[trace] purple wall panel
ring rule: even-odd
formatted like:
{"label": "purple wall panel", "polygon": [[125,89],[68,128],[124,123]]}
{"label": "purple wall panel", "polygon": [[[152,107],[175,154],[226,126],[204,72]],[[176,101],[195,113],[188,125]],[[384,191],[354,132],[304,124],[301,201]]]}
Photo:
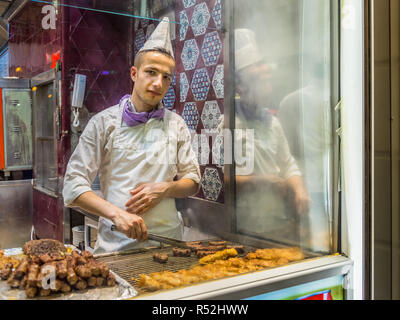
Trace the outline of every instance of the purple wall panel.
{"label": "purple wall panel", "polygon": [[[15,76],[28,78],[51,69],[52,61],[51,56],[61,49],[61,28],[57,27],[55,30],[51,29],[46,30],[42,28],[42,20],[44,16],[41,12],[42,4],[28,2],[18,15],[10,21],[9,28],[10,33],[9,38],[9,72],[10,76]],[[20,72],[15,71],[17,67],[21,68]]]}

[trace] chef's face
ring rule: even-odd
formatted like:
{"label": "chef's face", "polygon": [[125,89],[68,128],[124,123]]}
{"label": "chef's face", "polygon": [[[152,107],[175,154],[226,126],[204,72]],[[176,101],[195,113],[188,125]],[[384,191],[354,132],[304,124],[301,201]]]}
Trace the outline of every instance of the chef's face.
{"label": "chef's face", "polygon": [[247,96],[252,99],[259,100],[260,103],[269,97],[272,91],[271,82],[271,72],[270,68],[268,64],[264,62],[260,62],[249,66],[239,72],[239,78],[240,80],[238,86],[241,96]]}
{"label": "chef's face", "polygon": [[140,100],[145,108],[150,110],[157,106],[164,97],[168,90],[171,84],[175,66],[175,63],[173,59],[167,55],[159,52],[149,51],[151,52],[146,52],[142,58],[139,66],[133,66],[131,69],[131,77],[135,84],[133,89],[134,93]]}

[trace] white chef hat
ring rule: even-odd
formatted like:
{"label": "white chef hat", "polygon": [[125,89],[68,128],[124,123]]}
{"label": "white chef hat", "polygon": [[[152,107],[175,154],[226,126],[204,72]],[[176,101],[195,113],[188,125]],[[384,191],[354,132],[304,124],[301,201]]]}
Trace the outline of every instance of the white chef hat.
{"label": "white chef hat", "polygon": [[249,29],[235,29],[235,62],[236,72],[246,67],[261,61],[262,57],[259,51],[258,45],[257,45],[255,33]]}
{"label": "white chef hat", "polygon": [[164,17],[158,25],[144,45],[139,51],[139,52],[143,51],[159,49],[160,48],[165,50],[174,58],[173,50],[171,41],[170,30],[170,23],[168,17]]}

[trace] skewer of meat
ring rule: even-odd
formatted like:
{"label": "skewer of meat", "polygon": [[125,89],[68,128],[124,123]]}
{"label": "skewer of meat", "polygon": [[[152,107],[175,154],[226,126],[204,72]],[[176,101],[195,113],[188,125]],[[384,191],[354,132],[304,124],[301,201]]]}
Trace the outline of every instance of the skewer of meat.
{"label": "skewer of meat", "polygon": [[87,284],[86,280],[80,278],[75,285],[75,288],[78,290],[83,290],[87,288]]}
{"label": "skewer of meat", "polygon": [[29,267],[27,280],[27,284],[32,287],[35,286],[36,286],[37,280],[38,275],[40,270],[40,266],[38,264],[34,263],[32,263]]}
{"label": "skewer of meat", "polygon": [[0,276],[2,280],[8,280],[12,273],[13,265],[12,263],[7,263],[4,267],[0,272]]}
{"label": "skewer of meat", "polygon": [[25,296],[28,298],[33,298],[37,295],[38,291],[38,288],[33,286],[27,286],[25,290]]}
{"label": "skewer of meat", "polygon": [[27,259],[24,259],[19,265],[16,269],[15,272],[15,278],[18,279],[22,279],[28,271],[29,265],[29,263]]}
{"label": "skewer of meat", "polygon": [[96,277],[96,287],[100,287],[104,285],[105,278],[104,280],[104,278],[100,276],[101,277]]}
{"label": "skewer of meat", "polygon": [[63,281],[62,284],[60,291],[64,293],[67,293],[72,291],[72,288],[71,287],[67,282]]}
{"label": "skewer of meat", "polygon": [[15,271],[13,272],[12,273],[7,281],[8,285],[12,288],[18,288],[20,284],[20,280],[15,277]]}
{"label": "skewer of meat", "polygon": [[68,273],[67,266],[67,261],[65,260],[61,260],[56,263],[56,272],[57,276],[59,279],[63,279],[67,277]]}
{"label": "skewer of meat", "polygon": [[67,259],[67,282],[72,286],[76,284],[78,280],[78,276],[76,274],[74,270],[74,262],[75,262],[73,258],[71,256],[71,259]]}
{"label": "skewer of meat", "polygon": [[108,277],[107,275],[107,279],[106,283],[108,287],[110,287],[115,286],[116,282],[115,276],[111,273],[109,273]]}
{"label": "skewer of meat", "polygon": [[83,265],[87,264],[87,260],[83,257],[76,251],[73,251],[72,253],[72,257],[76,260],[76,264],[79,265]]}
{"label": "skewer of meat", "polygon": [[78,265],[78,266],[74,268],[75,272],[79,277],[84,278],[86,279],[91,277],[92,275],[90,268],[85,265]]}

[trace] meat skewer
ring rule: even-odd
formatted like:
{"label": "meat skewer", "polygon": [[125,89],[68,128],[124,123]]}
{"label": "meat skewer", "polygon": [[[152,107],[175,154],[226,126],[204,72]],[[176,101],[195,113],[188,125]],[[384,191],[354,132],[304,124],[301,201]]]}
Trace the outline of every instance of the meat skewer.
{"label": "meat skewer", "polygon": [[36,286],[37,280],[38,275],[40,270],[40,266],[38,264],[34,263],[32,263],[29,267],[28,273],[27,284],[30,286]]}
{"label": "meat skewer", "polygon": [[173,255],[179,257],[190,257],[191,255],[191,249],[174,248],[172,249],[173,251]]}
{"label": "meat skewer", "polygon": [[24,259],[20,264],[15,271],[15,278],[18,279],[22,279],[27,272],[28,272],[29,264],[27,259]]}
{"label": "meat skewer", "polygon": [[7,263],[4,267],[0,272],[1,279],[3,280],[7,280],[11,276],[13,267],[12,263]]}

